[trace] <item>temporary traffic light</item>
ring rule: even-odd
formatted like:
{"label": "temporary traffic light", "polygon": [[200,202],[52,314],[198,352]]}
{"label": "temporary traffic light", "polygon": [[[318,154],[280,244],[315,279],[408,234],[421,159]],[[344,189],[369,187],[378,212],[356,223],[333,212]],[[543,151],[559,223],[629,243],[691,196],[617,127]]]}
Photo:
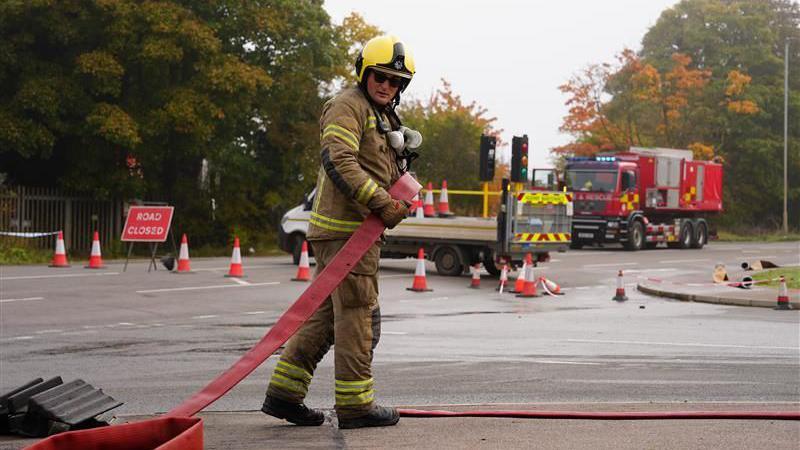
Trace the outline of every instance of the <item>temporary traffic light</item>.
{"label": "temporary traffic light", "polygon": [[522,137],[514,136],[512,140],[511,177],[511,181],[518,182],[528,182],[528,135],[523,135]]}
{"label": "temporary traffic light", "polygon": [[493,136],[481,135],[480,142],[479,177],[480,181],[492,181],[494,177],[496,141],[496,137]]}

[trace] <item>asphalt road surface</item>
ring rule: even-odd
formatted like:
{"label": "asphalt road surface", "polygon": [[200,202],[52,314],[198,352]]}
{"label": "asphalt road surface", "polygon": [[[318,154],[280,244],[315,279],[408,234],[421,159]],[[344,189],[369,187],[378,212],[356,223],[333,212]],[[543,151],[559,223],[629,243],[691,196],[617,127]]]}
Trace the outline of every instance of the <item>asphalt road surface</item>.
{"label": "asphalt road surface", "polygon": [[[763,259],[782,265],[800,265],[800,245],[793,243],[714,243],[701,250],[652,250],[629,253],[618,249],[590,249],[554,254],[552,261],[535,270],[559,283],[566,295],[526,299],[495,292],[496,281],[484,275],[481,290],[467,289],[469,277],[438,277],[431,262],[427,264],[430,293],[407,292],[413,278],[414,260],[382,260],[380,284],[383,332],[374,363],[377,396],[382,404],[424,407],[428,405],[579,404],[592,409],[594,404],[705,403],[745,405],[752,403],[796,410],[800,401],[800,313],[767,309],[682,302],[643,295],[633,288],[640,277],[700,284],[710,282],[714,263],[725,263],[735,279],[741,262]],[[289,256],[244,259],[245,280],[226,278],[228,259],[192,259],[193,274],[172,274],[163,270],[147,273],[146,261],[133,262],[124,273],[121,262],[111,262],[102,270],[82,269],[83,261],[72,261],[72,268],[56,269],[38,266],[0,266],[0,392],[37,377],[81,378],[125,403],[116,414],[150,414],[171,409],[219,374],[255,343],[309,284],[290,281],[296,271]],[[224,397],[209,407],[209,411],[258,410],[276,358],[272,358]],[[333,352],[321,362],[308,396],[309,406],[331,408],[333,399]],[[612,302],[618,269],[623,269],[629,302]]]}

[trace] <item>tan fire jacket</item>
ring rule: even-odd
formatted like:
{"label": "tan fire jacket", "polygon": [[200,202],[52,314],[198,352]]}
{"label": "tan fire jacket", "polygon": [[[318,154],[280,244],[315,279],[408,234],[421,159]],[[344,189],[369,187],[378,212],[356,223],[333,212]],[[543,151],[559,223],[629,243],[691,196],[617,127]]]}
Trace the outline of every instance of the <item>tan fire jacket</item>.
{"label": "tan fire jacket", "polygon": [[[320,121],[321,143],[321,164],[317,181],[317,189],[310,220],[307,238],[311,240],[346,239],[356,230],[371,211],[377,211],[392,201],[386,190],[401,176],[395,162],[395,151],[389,147],[385,134],[379,133],[375,114],[363,92],[356,87],[346,89],[325,104]],[[386,117],[382,116],[383,123],[390,124]]]}

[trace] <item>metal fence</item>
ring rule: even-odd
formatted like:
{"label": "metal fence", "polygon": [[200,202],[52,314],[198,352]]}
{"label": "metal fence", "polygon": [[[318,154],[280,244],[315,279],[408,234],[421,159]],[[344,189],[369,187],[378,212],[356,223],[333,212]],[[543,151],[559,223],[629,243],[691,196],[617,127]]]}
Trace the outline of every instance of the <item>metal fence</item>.
{"label": "metal fence", "polygon": [[[0,190],[0,231],[11,232],[46,232],[63,231],[67,251],[88,252],[91,248],[93,232],[98,230],[102,247],[106,249],[114,242],[119,240],[124,220],[124,203],[120,201],[105,201],[69,195],[55,188],[45,188],[17,186]],[[54,247],[55,237],[37,238],[28,238],[0,236],[1,240],[11,240],[17,243],[24,243],[40,248]]]}

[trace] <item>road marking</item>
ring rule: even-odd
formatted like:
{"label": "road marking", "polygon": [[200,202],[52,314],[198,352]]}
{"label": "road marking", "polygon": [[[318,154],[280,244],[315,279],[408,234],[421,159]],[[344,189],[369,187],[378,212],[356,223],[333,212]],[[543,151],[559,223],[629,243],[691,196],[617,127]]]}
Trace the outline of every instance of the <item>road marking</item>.
{"label": "road marking", "polygon": [[622,341],[600,340],[592,340],[568,339],[567,342],[584,343],[626,344],[639,345],[654,345],[675,346],[698,347],[731,348],[764,349],[793,350],[800,350],[800,347],[765,346],[732,345],[728,344],[713,344],[691,343],[658,342],[634,341]]}
{"label": "road marking", "polygon": [[18,336],[16,337],[11,338],[8,340],[14,341],[29,340],[34,339],[34,336]]}
{"label": "road marking", "polygon": [[59,329],[44,329],[46,330],[41,330],[34,332],[37,334],[41,334],[60,333],[64,331],[65,330]]}
{"label": "road marking", "polygon": [[[289,264],[276,264],[272,265],[242,265],[243,270],[246,269],[250,270],[251,269],[274,268],[287,267]],[[216,271],[229,270],[229,267],[215,267],[211,268],[192,268],[192,271],[196,272],[209,271]]]}
{"label": "road marking", "polygon": [[446,297],[435,297],[427,299],[431,301],[442,300],[447,300],[450,298]]}
{"label": "road marking", "polygon": [[198,316],[193,316],[192,319],[195,320],[203,320],[208,319],[220,317],[217,315],[200,315]]}
{"label": "road marking", "polygon": [[151,293],[168,292],[186,291],[197,290],[220,289],[226,288],[247,287],[265,286],[272,285],[277,285],[281,282],[266,282],[264,283],[250,283],[246,285],[235,284],[219,285],[195,287],[169,288],[163,289],[142,290],[134,292],[141,294]]}
{"label": "road marking", "polygon": [[665,260],[659,261],[657,262],[661,264],[680,263],[701,262],[706,262],[711,260],[709,259],[704,258],[702,259],[687,259]]}
{"label": "road marking", "polygon": [[248,315],[256,315],[265,314],[265,311],[249,311],[251,312],[246,312],[243,314]]}
{"label": "road marking", "polygon": [[384,335],[406,335],[409,333],[405,332],[396,332],[386,331],[382,331],[381,334]]}
{"label": "road marking", "polygon": [[679,270],[675,268],[662,268],[660,269],[633,269],[625,270],[624,273],[626,274],[637,273],[648,272],[646,273],[659,272],[671,272]]}
{"label": "road marking", "polygon": [[239,284],[244,286],[248,286],[252,284],[248,282],[235,277],[231,277],[230,279],[235,282]]}
{"label": "road marking", "polygon": [[592,268],[611,267],[626,266],[635,265],[639,265],[640,263],[633,262],[630,262],[626,263],[615,263],[599,264],[583,265],[582,268]]}
{"label": "road marking", "polygon": [[44,297],[30,297],[26,298],[8,299],[0,300],[0,303],[22,302],[29,301],[44,300]]}
{"label": "road marking", "polygon": [[18,280],[35,279],[58,278],[80,277],[97,276],[119,275],[119,272],[106,272],[104,273],[97,273],[75,274],[48,275],[27,276],[5,277],[0,277],[0,280]]}
{"label": "road marking", "polygon": [[603,365],[603,363],[585,362],[560,361],[554,360],[532,360],[531,362],[535,363],[544,364],[552,364],[573,365]]}

